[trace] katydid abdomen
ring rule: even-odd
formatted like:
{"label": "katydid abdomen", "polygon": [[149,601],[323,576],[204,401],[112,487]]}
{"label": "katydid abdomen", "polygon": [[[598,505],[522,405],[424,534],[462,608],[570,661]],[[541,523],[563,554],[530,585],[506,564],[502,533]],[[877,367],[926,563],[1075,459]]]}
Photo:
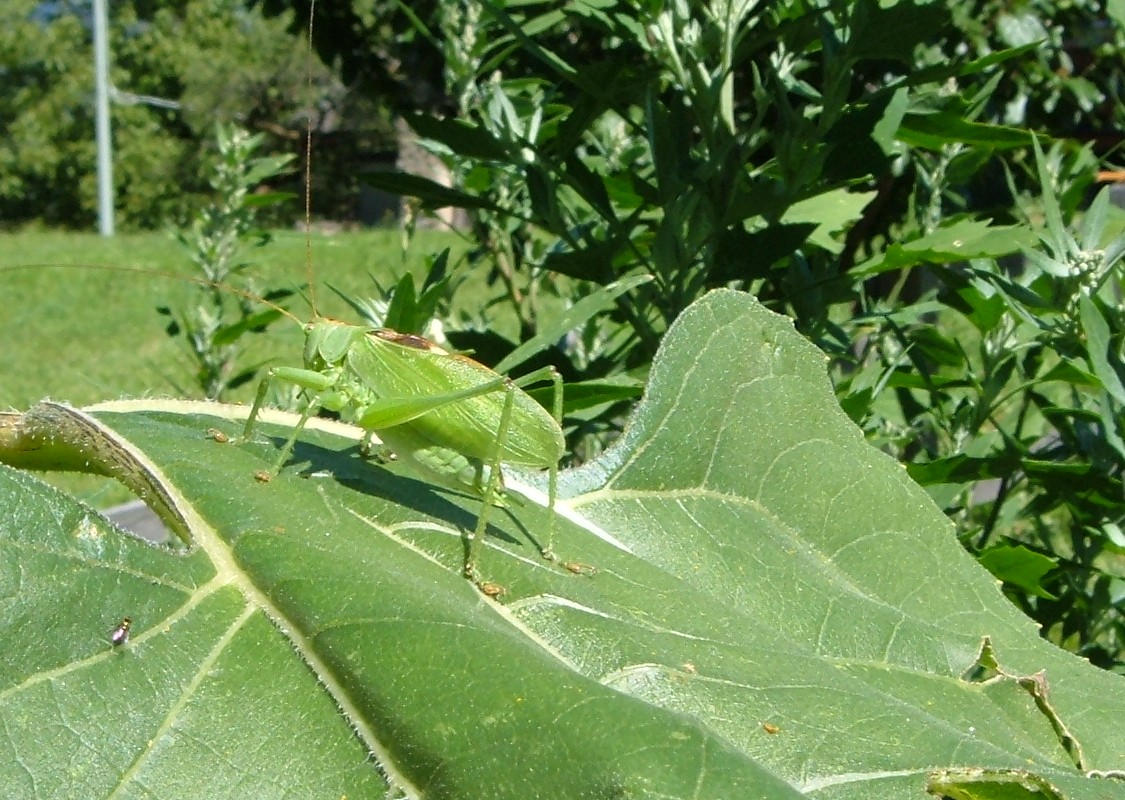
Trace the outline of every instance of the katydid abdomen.
{"label": "katydid abdomen", "polygon": [[[499,455],[499,462],[544,470],[558,463],[566,445],[557,421],[531,397],[488,368],[464,356],[448,353],[422,337],[401,334],[387,329],[368,329],[348,354],[348,372],[371,392],[371,401],[357,407],[357,422],[361,427],[373,431],[401,456],[409,445],[425,444],[449,449],[468,458],[486,462],[494,458],[503,406],[510,391],[512,399],[512,421]],[[404,406],[431,406],[423,413],[393,425],[386,424],[383,409],[392,407],[401,414]],[[410,438],[400,437],[401,447],[395,447],[396,429],[409,428]],[[432,406],[433,398],[447,397],[440,405]]]}

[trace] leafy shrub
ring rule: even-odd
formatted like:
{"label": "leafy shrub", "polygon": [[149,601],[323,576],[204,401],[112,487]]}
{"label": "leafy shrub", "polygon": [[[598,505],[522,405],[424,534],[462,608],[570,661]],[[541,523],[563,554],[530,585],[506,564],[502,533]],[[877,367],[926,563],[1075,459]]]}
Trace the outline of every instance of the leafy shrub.
{"label": "leafy shrub", "polygon": [[168,318],[167,335],[183,338],[187,351],[196,365],[197,381],[205,399],[222,400],[227,391],[253,379],[259,366],[239,366],[240,340],[247,333],[262,332],[281,315],[276,309],[257,310],[257,297],[274,303],[292,293],[279,290],[256,295],[256,286],[238,278],[253,264],[244,259],[248,240],[253,239],[255,248],[269,244],[269,234],[255,225],[259,211],[286,201],[289,195],[255,192],[262,183],[282,173],[292,156],[255,157],[264,138],[236,127],[219,125],[217,129],[217,151],[220,159],[211,178],[212,204],[201,210],[188,229],[175,234],[200,273],[196,285],[201,300],[174,308],[162,305],[157,311]]}
{"label": "leafy shrub", "polygon": [[931,272],[940,282],[934,307],[940,327],[919,323],[920,303],[886,311],[881,325],[873,318],[867,346],[855,363],[867,368],[841,382],[846,407],[870,405],[863,417],[871,436],[908,464],[913,477],[934,490],[956,521],[962,542],[1005,582],[1010,596],[1043,625],[1044,635],[1107,668],[1125,668],[1125,539],[1121,532],[1122,397],[1120,352],[1122,255],[1125,251],[1125,214],[1111,212],[1108,189],[1101,192],[1082,219],[1067,226],[1055,195],[1048,162],[1036,145],[1045,228],[1015,273],[986,258],[958,264],[930,264]]}
{"label": "leafy shrub", "polygon": [[[1056,124],[1072,132],[1095,94],[1088,77],[1054,69],[1074,40],[1064,37],[1063,21],[1077,13],[1107,41],[1120,39],[1120,28],[1099,28],[1090,5],[1010,10],[1000,4],[835,3],[817,11],[786,4],[573,4],[563,12],[538,6],[442,5],[431,25],[417,21],[422,38],[440,43],[458,116],[413,115],[409,122],[450,164],[461,183],[453,190],[410,175],[371,176],[384,187],[417,196],[427,206],[459,205],[471,214],[484,263],[499,278],[528,335],[536,330],[535,293],[556,290],[558,274],[596,286],[637,271],[654,280],[618,300],[614,326],[603,326],[594,341],[600,375],[645,368],[664,330],[689,303],[714,286],[750,288],[768,306],[791,314],[801,329],[835,359],[840,400],[871,436],[950,500],[965,541],[999,570],[1015,600],[1046,623],[1048,635],[1108,666],[1123,659],[1120,569],[1091,566],[1116,556],[1116,510],[1090,513],[1116,491],[1114,482],[1079,510],[1061,478],[1031,477],[1016,511],[1007,485],[994,503],[966,502],[999,468],[988,453],[1004,463],[1009,481],[1024,481],[1032,458],[1067,465],[1075,451],[1033,447],[1042,436],[1091,437],[1031,423],[1024,412],[1010,431],[994,410],[1041,407],[1040,372],[1079,398],[1094,368],[1059,373],[1056,359],[1081,340],[1080,326],[1060,341],[1056,323],[1034,322],[1015,279],[1001,267],[1036,245],[1030,192],[1044,191],[1072,219],[1091,183],[1097,161],[1089,149],[1059,145],[1050,148],[1053,181],[1028,158],[1035,137],[1012,124]],[[970,454],[990,462],[989,470],[937,477],[940,463]],[[1026,363],[1016,370],[1016,343],[1039,328]],[[1049,508],[1060,512],[1033,542],[1026,534]],[[1051,604],[1040,578],[1071,598],[1065,607]],[[1101,97],[1112,120],[1123,106],[1107,92]],[[1017,570],[996,567],[1000,553],[1016,554]],[[613,431],[616,408],[600,416],[600,431]],[[1096,532],[1097,547],[1078,546],[1088,526]],[[1073,249],[1048,253],[1048,260],[1072,262]],[[1050,237],[1062,247],[1059,210]]]}

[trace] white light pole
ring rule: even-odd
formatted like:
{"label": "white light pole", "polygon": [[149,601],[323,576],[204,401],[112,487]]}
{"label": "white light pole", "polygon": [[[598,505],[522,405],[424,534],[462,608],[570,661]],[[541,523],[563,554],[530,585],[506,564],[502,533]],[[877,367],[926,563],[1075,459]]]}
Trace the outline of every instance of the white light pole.
{"label": "white light pole", "polygon": [[114,235],[113,189],[109,103],[109,95],[107,18],[105,0],[93,0],[93,29],[95,64],[95,117],[97,161],[98,207],[99,229],[102,236],[109,237]]}

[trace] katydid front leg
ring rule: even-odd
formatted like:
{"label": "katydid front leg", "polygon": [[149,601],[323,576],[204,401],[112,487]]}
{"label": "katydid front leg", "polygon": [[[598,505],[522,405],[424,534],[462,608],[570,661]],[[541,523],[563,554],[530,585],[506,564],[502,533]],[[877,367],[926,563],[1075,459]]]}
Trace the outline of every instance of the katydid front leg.
{"label": "katydid front leg", "polygon": [[276,461],[269,469],[256,473],[256,477],[263,482],[267,482],[277,475],[294,450],[297,438],[311,417],[316,414],[321,405],[320,394],[334,387],[338,379],[326,374],[306,369],[283,367],[276,367],[269,370],[266,377],[260,382],[256,395],[241,436],[241,441],[247,441],[251,438],[257,417],[264,403],[273,379],[281,380],[298,386],[311,392],[315,392],[289,437],[283,446]]}

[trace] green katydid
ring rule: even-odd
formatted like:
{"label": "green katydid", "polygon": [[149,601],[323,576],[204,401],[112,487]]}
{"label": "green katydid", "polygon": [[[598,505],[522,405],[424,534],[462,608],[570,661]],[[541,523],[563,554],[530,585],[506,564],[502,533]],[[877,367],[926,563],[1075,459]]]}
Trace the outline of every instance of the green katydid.
{"label": "green katydid", "polygon": [[[365,447],[374,433],[403,462],[434,483],[480,496],[483,505],[463,563],[464,576],[476,581],[476,556],[485,534],[491,509],[502,498],[502,463],[548,470],[548,531],[539,547],[545,558],[552,558],[558,463],[566,449],[562,428],[562,380],[555,368],[541,369],[514,381],[463,355],[450,353],[422,337],[385,328],[361,327],[319,317],[305,325],[304,368],[273,367],[261,382],[240,439],[249,440],[271,384],[280,380],[297,386],[309,396],[309,402],[270,470],[258,476],[267,480],[275,476],[288,459],[307,420],[321,408],[348,412],[365,433]],[[305,171],[305,212],[306,236],[311,229],[312,118],[306,132]],[[550,380],[554,385],[553,414],[548,412],[519,387]],[[316,308],[310,251],[306,264],[314,317]],[[309,8],[308,46],[311,54],[315,1]]]}
{"label": "green katydid", "polygon": [[[464,564],[465,576],[475,578],[476,557],[487,527],[490,510],[502,497],[502,464],[548,469],[548,531],[540,547],[543,556],[551,558],[558,462],[566,449],[561,426],[561,377],[552,367],[512,380],[465,356],[448,352],[420,336],[320,319],[305,326],[304,368],[274,367],[261,382],[241,438],[250,438],[272,381],[285,381],[304,389],[311,400],[265,478],[275,476],[287,460],[306,421],[320,408],[336,411],[349,410],[359,428],[378,436],[401,461],[432,482],[479,496],[483,503]],[[555,384],[553,414],[547,411],[519,387],[550,380]]]}

